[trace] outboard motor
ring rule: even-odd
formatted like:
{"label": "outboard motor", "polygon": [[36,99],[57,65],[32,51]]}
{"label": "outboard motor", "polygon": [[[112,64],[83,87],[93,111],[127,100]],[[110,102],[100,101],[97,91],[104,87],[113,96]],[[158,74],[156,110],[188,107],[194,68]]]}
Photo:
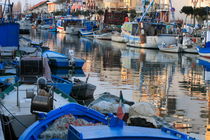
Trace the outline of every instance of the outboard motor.
{"label": "outboard motor", "polygon": [[34,111],[48,112],[52,110],[53,108],[53,94],[52,90],[48,90],[51,88],[49,87],[48,87],[46,78],[44,77],[40,77],[39,79],[38,77],[37,84],[38,84],[37,87],[37,95],[33,97],[31,104],[31,113],[34,113]]}

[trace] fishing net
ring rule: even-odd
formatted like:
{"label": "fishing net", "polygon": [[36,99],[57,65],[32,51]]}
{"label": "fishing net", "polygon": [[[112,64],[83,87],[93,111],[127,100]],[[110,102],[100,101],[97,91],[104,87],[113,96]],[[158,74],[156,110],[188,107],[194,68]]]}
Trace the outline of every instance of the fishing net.
{"label": "fishing net", "polygon": [[52,139],[67,139],[68,133],[68,131],[69,125],[80,126],[89,126],[102,125],[102,123],[94,123],[86,121],[85,119],[77,118],[74,116],[70,114],[69,115],[65,115],[59,118],[52,123],[45,131],[41,133],[40,138],[41,140]]}

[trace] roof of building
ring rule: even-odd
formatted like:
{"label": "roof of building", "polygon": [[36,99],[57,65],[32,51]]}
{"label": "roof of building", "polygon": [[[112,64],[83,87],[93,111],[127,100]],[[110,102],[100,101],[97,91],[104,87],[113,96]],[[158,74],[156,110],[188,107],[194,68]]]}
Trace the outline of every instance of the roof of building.
{"label": "roof of building", "polygon": [[46,0],[43,0],[45,1],[42,1],[31,7],[29,10],[32,10],[37,8],[50,1]]}

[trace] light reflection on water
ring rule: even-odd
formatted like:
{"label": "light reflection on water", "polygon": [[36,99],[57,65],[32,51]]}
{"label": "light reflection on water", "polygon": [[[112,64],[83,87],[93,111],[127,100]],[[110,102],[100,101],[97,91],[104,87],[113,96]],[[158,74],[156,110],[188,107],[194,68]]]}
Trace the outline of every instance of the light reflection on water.
{"label": "light reflection on water", "polygon": [[85,58],[86,62],[83,69],[86,74],[90,74],[89,82],[97,86],[95,93],[95,95],[105,92],[109,92],[118,96],[121,89],[122,90],[125,98],[136,102],[145,101],[153,103],[157,109],[157,115],[162,116],[181,131],[189,133],[196,133],[201,135],[205,135],[206,125],[210,123],[209,111],[208,84],[204,81],[205,75],[203,67],[196,63],[198,56],[191,54],[181,54],[163,53],[155,50],[132,48],[126,47],[126,45],[109,41],[102,41],[93,39],[83,38],[62,34],[56,34],[43,31],[38,34],[34,32],[31,33],[31,39],[36,40],[44,40],[51,50],[61,52],[67,55],[69,49],[73,49],[77,57]]}

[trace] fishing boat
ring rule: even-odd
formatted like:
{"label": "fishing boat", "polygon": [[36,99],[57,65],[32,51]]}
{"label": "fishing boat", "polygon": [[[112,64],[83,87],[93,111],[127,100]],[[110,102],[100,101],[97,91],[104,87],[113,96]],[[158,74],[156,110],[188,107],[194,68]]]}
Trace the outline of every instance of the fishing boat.
{"label": "fishing boat", "polygon": [[64,93],[69,96],[71,95],[73,86],[73,82],[72,82],[68,80],[66,80],[57,76],[53,75],[51,75],[52,81],[53,81],[52,85],[56,88]]}
{"label": "fishing boat", "polygon": [[0,76],[0,87],[2,88],[4,86],[8,87],[9,86],[15,83],[15,76],[13,75],[10,75],[6,76]]}
{"label": "fishing boat", "polygon": [[159,50],[164,52],[177,53],[181,52],[181,45],[180,44],[176,45],[178,44],[166,45],[166,43],[164,42],[160,45],[158,45]]}
{"label": "fishing boat", "polygon": [[49,59],[49,63],[51,67],[67,67],[82,68],[85,62],[85,60],[83,59],[78,58],[73,56],[73,52],[71,51],[69,51],[69,57],[66,56],[66,55],[56,52],[48,50],[46,52],[45,50],[42,54],[42,56],[47,58]]}
{"label": "fishing boat", "polygon": [[97,32],[95,32],[94,31],[93,36],[95,39],[106,40],[111,40],[112,34],[111,32],[105,33],[101,32],[103,33]]}
{"label": "fishing boat", "polygon": [[[61,80],[52,81],[51,75],[47,60],[46,58],[36,57],[23,57],[20,61],[19,71],[13,79],[14,83],[10,83],[7,79],[6,82],[11,85],[1,92],[0,95],[1,100],[0,105],[2,109],[1,112],[1,129],[6,139],[17,139],[27,127],[37,120],[37,116],[39,112],[49,112],[49,111],[60,107],[71,102],[76,102],[70,95],[65,93],[67,87],[69,93],[73,84],[65,83]],[[5,124],[9,122],[9,125],[5,125]],[[12,135],[8,135],[9,132]]]}
{"label": "fishing boat", "polygon": [[163,41],[164,42],[168,45],[171,44],[175,44],[176,42],[176,35],[174,34],[166,34],[166,27],[167,25],[163,23],[156,23],[138,22],[125,22],[122,27],[122,36],[126,39],[124,40],[128,40],[127,44],[128,46],[144,48],[149,48],[158,49],[158,45],[161,45]]}
{"label": "fishing boat", "polygon": [[[124,38],[129,41],[128,42],[127,44],[128,46],[144,48],[149,48],[158,49],[158,45],[161,45],[163,41],[164,43],[165,41],[166,45],[175,44],[176,42],[176,35],[177,33],[175,31],[176,26],[173,24],[168,23],[163,21],[156,21],[159,19],[154,19],[146,18],[146,14],[148,13],[150,9],[153,5],[154,4],[154,0],[152,0],[145,10],[140,18],[136,18],[136,20],[132,22],[126,22],[121,26],[122,33],[121,33]],[[145,2],[143,2],[142,8],[145,9]]]}
{"label": "fishing boat", "polygon": [[68,79],[70,76],[73,77],[85,77],[85,73],[84,73],[83,69],[76,69],[62,68],[53,68],[55,69],[51,69],[52,75],[54,75],[60,77],[64,79]]}
{"label": "fishing boat", "polygon": [[126,43],[129,41],[123,37],[120,33],[116,32],[114,32],[111,37],[111,40],[114,42],[122,43]]}
{"label": "fishing boat", "polygon": [[79,79],[74,79],[74,84],[72,88],[72,91],[71,96],[76,99],[81,100],[83,100],[92,99],[93,97],[94,92],[96,88],[96,86],[91,84],[87,82],[89,77],[89,75],[86,80],[87,81],[82,81]]}
{"label": "fishing boat", "polygon": [[79,31],[81,36],[89,37],[93,37],[93,34],[95,30],[97,30],[98,27],[96,26],[96,22],[92,21],[86,21],[84,24],[84,28],[80,29]]}
{"label": "fishing boat", "polygon": [[187,36],[185,35],[183,38],[182,42],[180,42],[182,46],[181,47],[181,52],[186,53],[191,53],[198,54],[196,47],[197,46],[199,45],[197,44],[201,44],[201,41],[199,37],[195,37]]}
{"label": "fishing boat", "polygon": [[204,47],[198,46],[197,49],[198,54],[203,57],[210,58],[210,31],[208,30],[206,34],[206,42]]}
{"label": "fishing boat", "polygon": [[44,18],[42,19],[41,20],[40,29],[47,30],[50,28],[51,25],[52,27],[53,23],[53,18]]}
{"label": "fishing boat", "polygon": [[178,52],[187,53],[197,53],[196,45],[197,45],[199,41],[194,42],[193,40],[199,40],[198,37],[192,37],[188,35],[187,36],[185,35],[186,36],[181,36],[177,37],[177,43],[168,45],[167,46],[165,42],[161,42],[163,43],[160,45],[158,45],[158,47],[160,51],[169,52],[180,53]]}
{"label": "fishing boat", "polygon": [[66,18],[62,18],[57,21],[57,31],[61,33],[71,34],[75,35],[79,35],[79,31],[82,27],[83,29],[83,25],[86,20],[78,17],[64,17]]}
{"label": "fishing boat", "polygon": [[106,116],[96,111],[80,105],[75,103],[71,103],[64,106],[49,112],[48,114],[38,114],[41,116],[41,120],[34,123],[28,128],[24,132],[20,137],[19,140],[45,139],[65,139],[86,140],[90,139],[92,140],[96,139],[98,140],[111,139],[109,140],[116,139],[120,139],[125,140],[136,139],[134,140],[141,139],[152,139],[156,140],[161,139],[176,140],[180,139],[181,140],[189,140],[194,139],[187,135],[178,131],[164,127],[160,129],[140,127],[130,126],[126,126],[122,120],[111,114],[109,114]]}
{"label": "fishing boat", "polygon": [[0,34],[0,57],[1,59],[6,58],[14,58],[15,52],[18,48],[19,44],[19,27],[20,27],[18,23],[14,23],[10,22],[12,23],[0,23],[0,32],[3,34]]}
{"label": "fishing boat", "polygon": [[[15,56],[15,51],[17,51],[19,47],[19,38],[20,28],[20,24],[14,22],[12,17],[12,12],[6,12],[6,9],[9,11],[12,11],[12,4],[10,4],[10,0],[7,5],[7,1],[5,1],[5,3],[1,5],[3,7],[4,5],[4,9],[5,11],[2,11],[2,16],[0,20],[0,33],[1,31],[0,38],[0,57],[1,63],[3,59],[7,59],[6,61],[10,60],[8,59],[13,59]],[[6,13],[9,15],[4,15]],[[5,8],[6,6],[7,8]]]}

